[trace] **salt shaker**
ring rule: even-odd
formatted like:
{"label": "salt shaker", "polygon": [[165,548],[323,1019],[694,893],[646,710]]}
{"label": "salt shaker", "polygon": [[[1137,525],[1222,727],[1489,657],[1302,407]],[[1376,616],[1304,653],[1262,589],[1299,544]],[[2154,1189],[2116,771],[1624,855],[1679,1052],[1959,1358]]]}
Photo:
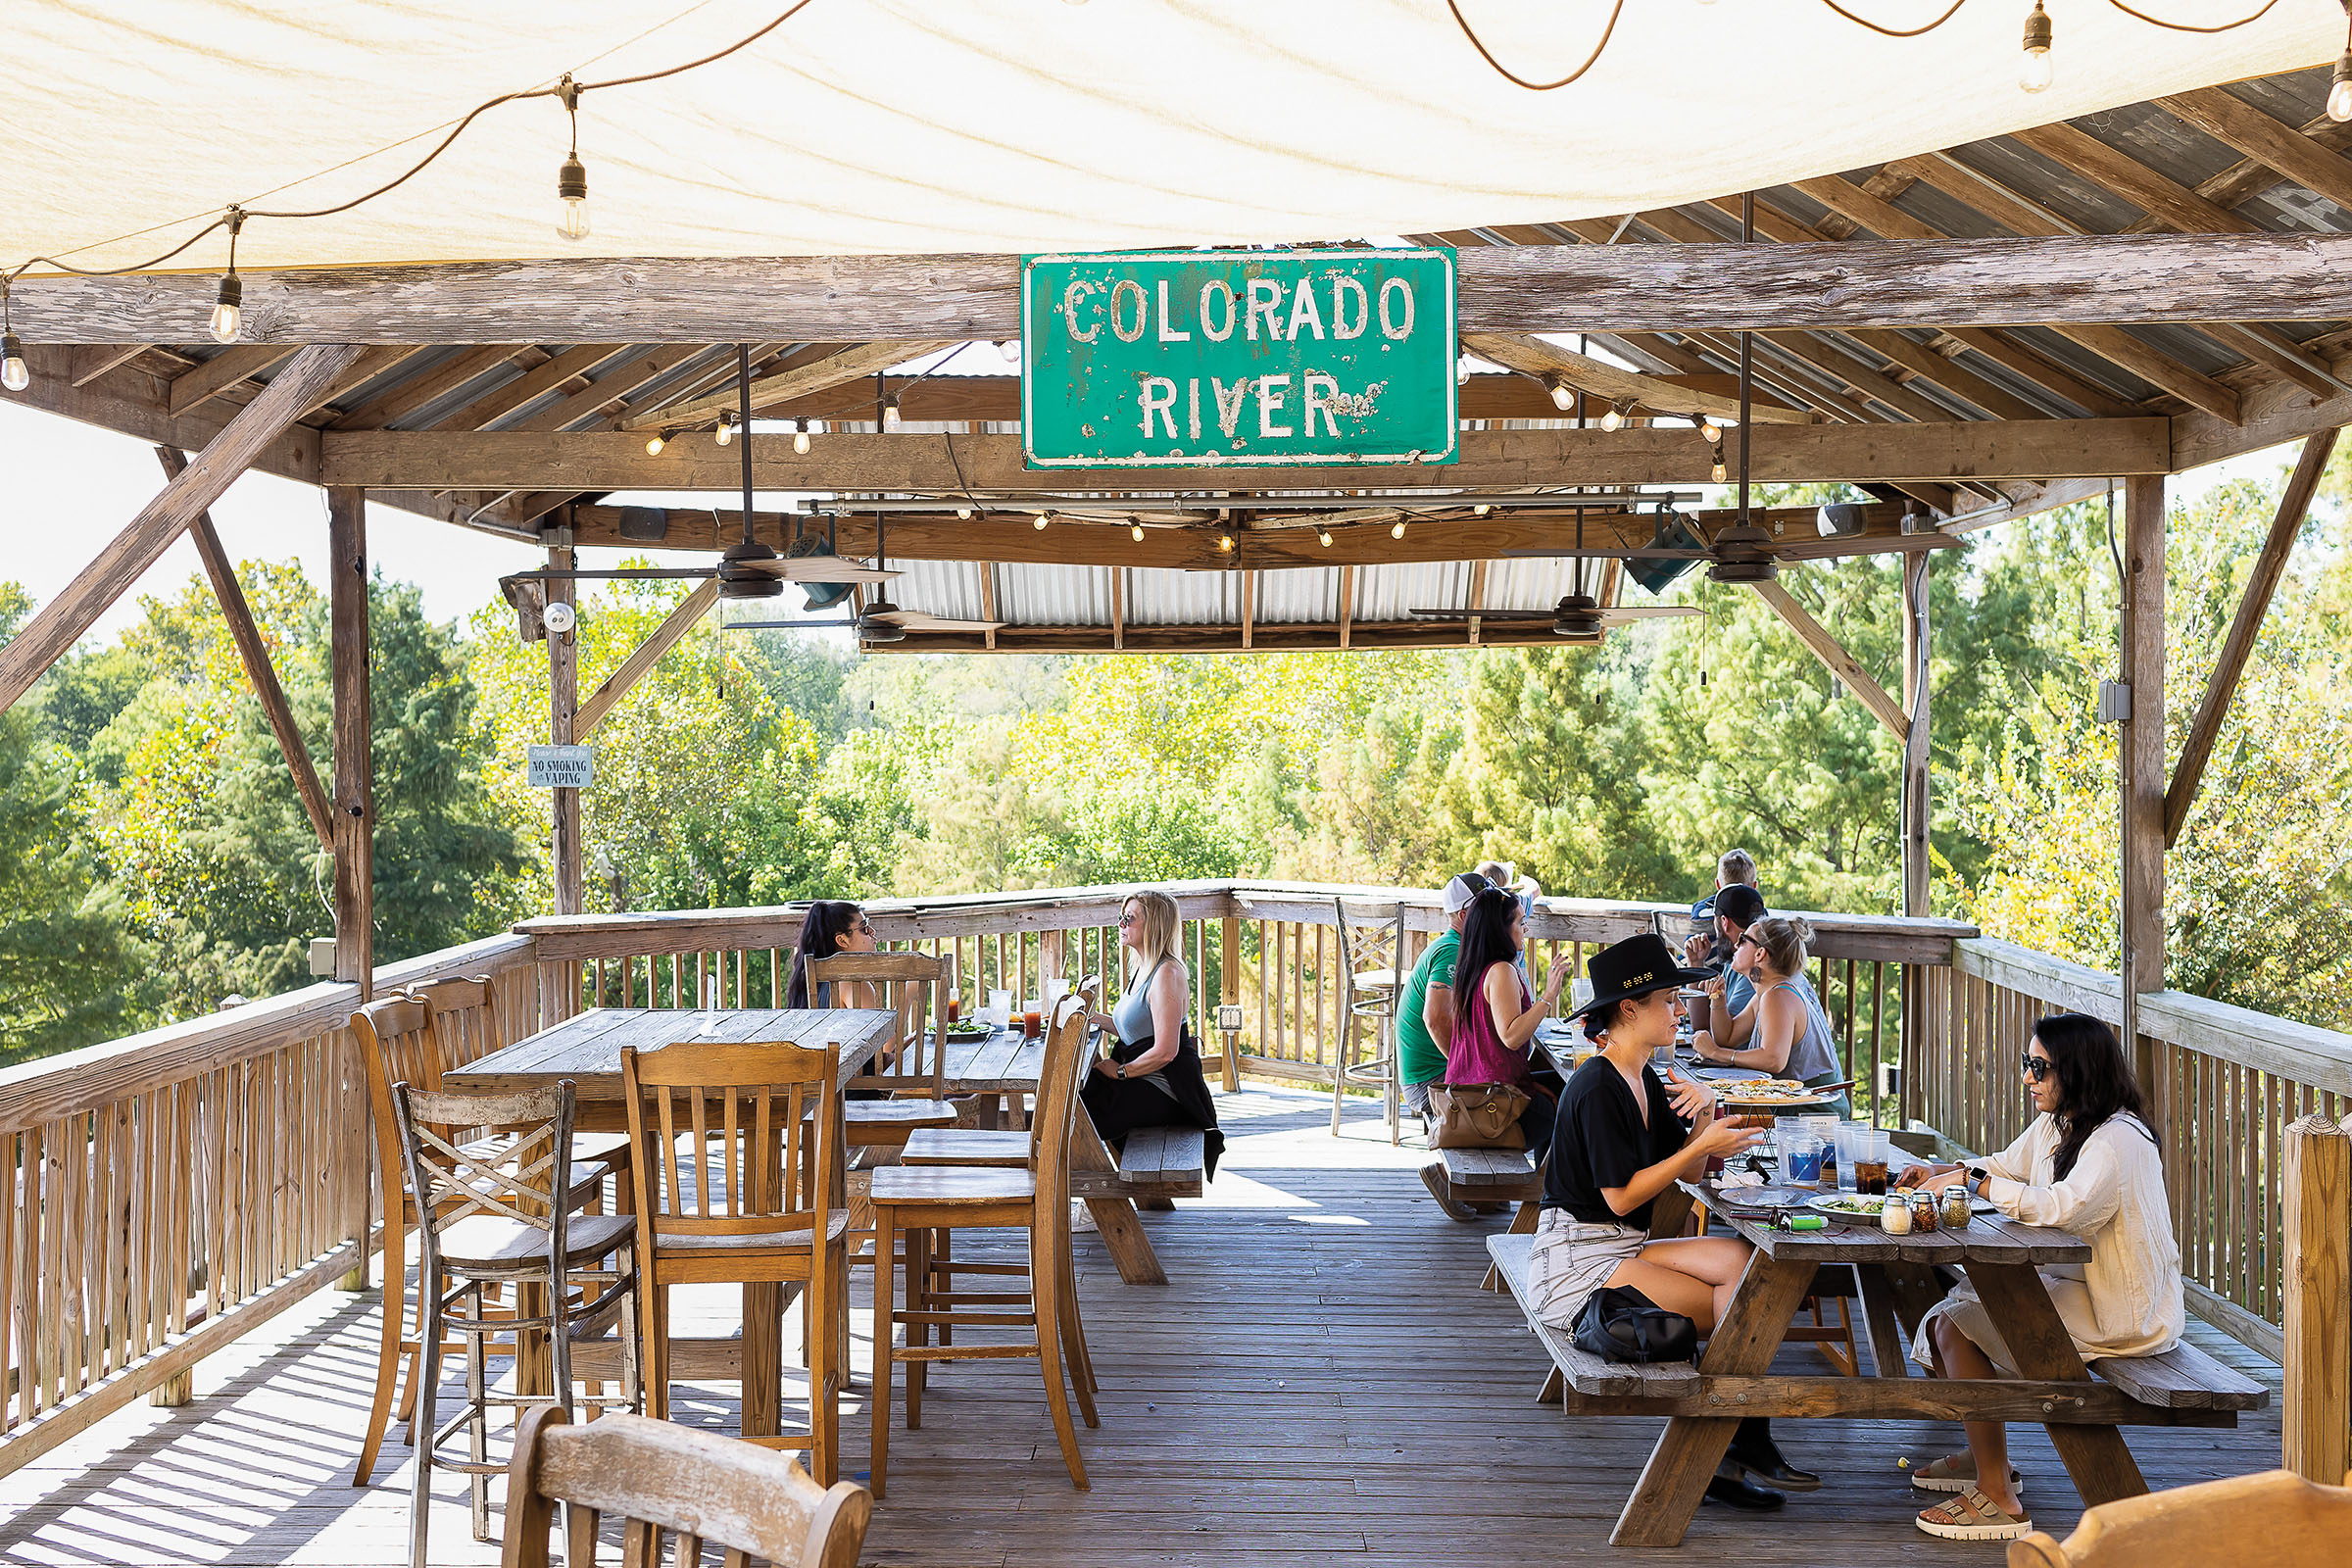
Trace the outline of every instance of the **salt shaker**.
{"label": "salt shaker", "polygon": [[1883,1231],[1891,1236],[1906,1236],[1912,1232],[1912,1214],[1907,1198],[1901,1195],[1889,1195],[1883,1204],[1880,1217]]}

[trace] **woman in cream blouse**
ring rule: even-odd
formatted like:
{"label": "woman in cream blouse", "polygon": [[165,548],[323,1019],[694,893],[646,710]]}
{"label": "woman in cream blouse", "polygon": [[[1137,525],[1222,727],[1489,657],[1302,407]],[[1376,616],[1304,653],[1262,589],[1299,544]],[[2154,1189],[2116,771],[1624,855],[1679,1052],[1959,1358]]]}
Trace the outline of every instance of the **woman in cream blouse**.
{"label": "woman in cream blouse", "polygon": [[[1919,1168],[1905,1174],[1904,1184],[1941,1188],[1962,1182],[2018,1222],[2069,1231],[2090,1244],[2091,1257],[2084,1264],[2045,1266],[2038,1272],[2081,1356],[2159,1354],[2179,1341],[2185,1319],[2179,1250],[2169,1215],[2159,1148],[2144,1119],[2139,1093],[2117,1038],[2105,1023],[2078,1012],[2041,1018],[2019,1064],[2039,1116],[2011,1147],[1973,1165]],[[1935,1536],[1973,1540],[2016,1539],[2032,1531],[1999,1421],[1966,1424],[1970,1454],[1936,1460],[1912,1472],[1914,1487],[1955,1495],[1917,1516],[1920,1528]],[[2018,1377],[2014,1359],[1974,1291],[1964,1283],[1926,1315],[1913,1351],[1920,1363],[1958,1378]]]}

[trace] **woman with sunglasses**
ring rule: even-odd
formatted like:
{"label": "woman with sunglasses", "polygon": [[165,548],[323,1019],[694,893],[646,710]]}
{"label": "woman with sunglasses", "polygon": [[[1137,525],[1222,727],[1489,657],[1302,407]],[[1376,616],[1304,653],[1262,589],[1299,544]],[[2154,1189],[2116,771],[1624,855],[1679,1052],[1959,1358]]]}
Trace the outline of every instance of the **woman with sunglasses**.
{"label": "woman with sunglasses", "polygon": [[1181,956],[1181,921],[1175,901],[1157,890],[1143,890],[1127,898],[1118,921],[1129,982],[1111,1012],[1094,1014],[1092,1024],[1105,1033],[1105,1050],[1095,1061],[1080,1096],[1101,1137],[1116,1151],[1136,1128],[1167,1125],[1199,1127],[1204,1131],[1205,1171],[1213,1177],[1224,1143],[1190,1024],[1190,975]]}
{"label": "woman with sunglasses", "polygon": [[[1936,1189],[1963,1184],[2014,1221],[2069,1231],[2090,1244],[2087,1263],[2043,1267],[2039,1277],[2082,1358],[2158,1354],[2176,1345],[2186,1323],[2179,1253],[2166,1198],[2160,1152],[2127,1058],[2112,1029],[2086,1014],[2061,1013],[2038,1020],[2020,1065],[2038,1118],[2010,1147],[1972,1164],[1913,1167],[1898,1185]],[[2021,1475],[2010,1466],[2002,1423],[1966,1423],[1969,1453],[1936,1460],[1911,1472],[1914,1488],[1955,1495],[1916,1516],[1923,1532],[1954,1540],[2003,1540],[2023,1537],[2034,1528],[2020,1497]],[[1926,1314],[1913,1349],[1914,1359],[1948,1378],[2020,1377],[2014,1357],[1971,1286],[1963,1283]]]}
{"label": "woman with sunglasses", "polygon": [[[1804,970],[1813,930],[1802,918],[1766,915],[1745,928],[1735,943],[1732,969],[1754,985],[1754,996],[1734,1024],[1747,1033],[1748,1047],[1736,1050],[1703,1030],[1693,1035],[1693,1051],[1704,1061],[1758,1069],[1819,1088],[1845,1080],[1828,1017]],[[1842,1089],[1829,1104],[1839,1118],[1851,1116],[1850,1098]]]}
{"label": "woman with sunglasses", "polygon": [[809,983],[808,966],[813,962],[847,953],[873,953],[877,946],[872,924],[859,905],[844,901],[816,901],[810,905],[795,947],[787,1002],[791,1008],[874,1007],[884,1004],[874,994],[879,988],[864,982]]}

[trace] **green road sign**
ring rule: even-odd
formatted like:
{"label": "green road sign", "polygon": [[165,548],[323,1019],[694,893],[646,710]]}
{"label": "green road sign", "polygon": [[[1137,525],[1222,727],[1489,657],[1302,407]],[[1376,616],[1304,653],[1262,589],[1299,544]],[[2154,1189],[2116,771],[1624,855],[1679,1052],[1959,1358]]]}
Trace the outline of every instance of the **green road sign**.
{"label": "green road sign", "polygon": [[1306,251],[1240,251],[1033,256],[1023,264],[1023,440],[1031,466],[1170,466],[1451,463],[1458,457],[1455,275],[1451,249]]}

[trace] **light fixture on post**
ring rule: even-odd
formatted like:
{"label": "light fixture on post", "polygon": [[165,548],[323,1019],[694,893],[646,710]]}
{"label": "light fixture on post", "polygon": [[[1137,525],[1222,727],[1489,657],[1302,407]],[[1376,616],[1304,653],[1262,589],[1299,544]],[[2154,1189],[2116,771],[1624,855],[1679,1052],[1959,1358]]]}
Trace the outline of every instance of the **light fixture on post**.
{"label": "light fixture on post", "polygon": [[730,413],[721,413],[718,417],[713,432],[714,443],[723,448],[731,444],[736,432],[736,416]]}
{"label": "light fixture on post", "polygon": [[0,386],[11,392],[22,392],[29,386],[30,376],[22,342],[14,332],[9,313],[9,297],[7,280],[0,278]]}
{"label": "light fixture on post", "polygon": [[1616,401],[1602,416],[1599,422],[1601,430],[1613,432],[1621,428],[1636,405],[1633,399],[1621,399]]}
{"label": "light fixture on post", "polygon": [[807,455],[810,450],[810,439],[807,419],[795,418],[794,423],[793,449],[796,455]]}
{"label": "light fixture on post", "polygon": [[577,111],[580,89],[567,74],[557,87],[556,93],[566,111],[570,127],[569,150],[559,171],[558,195],[563,206],[557,231],[564,240],[576,242],[586,239],[590,233],[590,220],[587,205],[587,176],[577,152]]}
{"label": "light fixture on post", "polygon": [[2345,0],[2348,25],[2347,47],[2334,66],[2330,88],[2326,101],[2326,112],[2330,119],[2339,122],[2352,122],[2352,0]]}
{"label": "light fixture on post", "polygon": [[2019,80],[2020,88],[2027,93],[2038,93],[2048,89],[2053,79],[2053,70],[2050,58],[2053,36],[2052,24],[2043,7],[2042,0],[2034,0],[2034,8],[2025,22],[2023,35],[2024,62]]}
{"label": "light fixture on post", "polygon": [[242,282],[236,269],[236,247],[245,216],[241,209],[231,207],[227,221],[229,233],[228,267],[219,283],[215,305],[208,323],[209,333],[215,341],[224,345],[234,343],[241,333]]}

